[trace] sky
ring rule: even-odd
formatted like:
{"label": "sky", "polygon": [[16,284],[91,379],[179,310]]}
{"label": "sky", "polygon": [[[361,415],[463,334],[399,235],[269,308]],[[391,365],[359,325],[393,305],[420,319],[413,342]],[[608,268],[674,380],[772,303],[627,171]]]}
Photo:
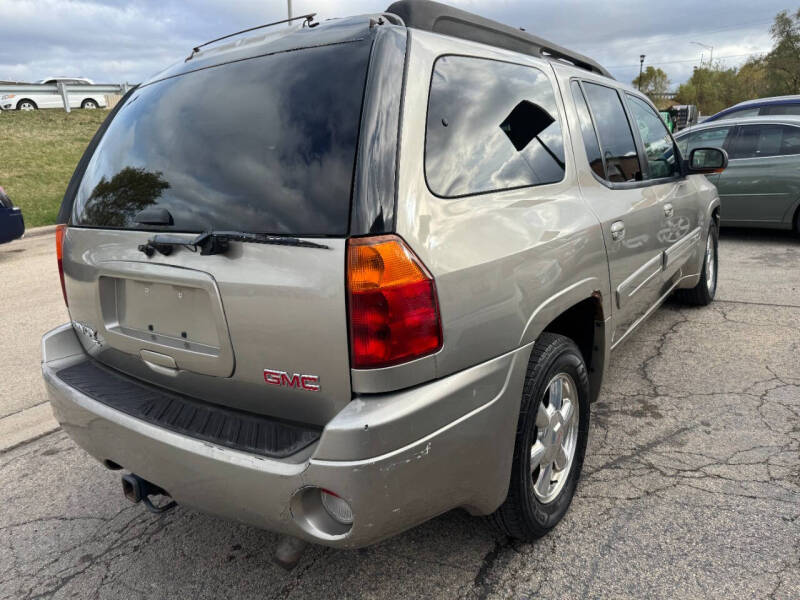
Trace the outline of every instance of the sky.
{"label": "sky", "polygon": [[[88,77],[100,83],[136,83],[185,57],[194,45],[234,31],[287,17],[287,0],[199,0],[183,2],[173,0],[0,0],[0,80],[30,81],[53,76]],[[710,50],[691,42],[713,46],[713,57],[729,67],[741,64],[750,54],[768,52],[772,45],[768,27],[779,10],[797,10],[799,2],[790,5],[789,0],[672,0],[666,1],[606,0],[449,0],[450,4],[525,30],[592,57],[605,66],[619,80],[630,82],[639,72],[639,54],[646,54],[645,65],[660,66],[668,75],[673,89],[690,77],[693,67],[710,58]],[[292,0],[293,15],[316,12],[320,19],[384,11],[391,0]]]}

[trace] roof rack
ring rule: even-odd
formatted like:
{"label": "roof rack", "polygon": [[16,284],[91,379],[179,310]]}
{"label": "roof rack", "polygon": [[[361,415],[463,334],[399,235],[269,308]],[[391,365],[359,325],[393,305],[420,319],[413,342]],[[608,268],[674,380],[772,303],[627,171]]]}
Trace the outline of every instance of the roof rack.
{"label": "roof rack", "polygon": [[310,14],[301,15],[245,29],[229,34],[220,37],[199,45],[193,48],[191,54],[184,60],[187,62],[193,58],[200,50],[201,48],[219,41],[245,33],[256,30],[284,23],[289,23],[295,20],[302,20],[304,21],[303,25],[316,26],[312,22],[317,13],[308,13]]}
{"label": "roof rack", "polygon": [[390,5],[386,11],[400,17],[407,27],[415,28],[469,40],[526,54],[543,58],[552,58],[566,61],[578,67],[614,79],[607,70],[594,60],[519,29],[514,28],[441,3],[428,0],[399,0]]}

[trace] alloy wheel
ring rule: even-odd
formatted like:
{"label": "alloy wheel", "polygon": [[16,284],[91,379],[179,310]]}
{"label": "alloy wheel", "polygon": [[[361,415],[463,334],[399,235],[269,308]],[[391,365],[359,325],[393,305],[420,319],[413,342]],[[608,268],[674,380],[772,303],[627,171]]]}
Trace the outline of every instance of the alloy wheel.
{"label": "alloy wheel", "polygon": [[551,379],[539,403],[536,420],[536,439],[530,449],[530,471],[533,484],[533,493],[539,502],[546,504],[556,499],[567,481],[575,456],[580,418],[579,410],[578,388],[570,375],[562,372]]}

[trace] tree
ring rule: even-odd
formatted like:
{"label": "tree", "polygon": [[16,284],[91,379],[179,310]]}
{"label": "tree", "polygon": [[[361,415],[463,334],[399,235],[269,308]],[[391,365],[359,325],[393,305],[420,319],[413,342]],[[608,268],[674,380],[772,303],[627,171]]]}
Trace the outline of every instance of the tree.
{"label": "tree", "polygon": [[112,227],[126,227],[132,225],[136,213],[153,204],[170,185],[159,171],[151,172],[143,168],[125,167],[109,180],[104,176],[95,187],[86,202],[83,212],[83,219],[93,225]]}
{"label": "tree", "polygon": [[641,74],[634,79],[632,83],[655,102],[668,91],[670,82],[667,75],[662,69],[648,66]]}
{"label": "tree", "polygon": [[682,104],[696,104],[701,114],[713,114],[743,99],[737,79],[738,71],[734,68],[726,69],[717,63],[713,65],[695,68],[690,79],[679,87],[674,100]]}
{"label": "tree", "polygon": [[768,86],[770,94],[795,94],[800,93],[800,8],[795,13],[791,14],[786,11],[779,12],[770,30],[775,46],[764,60],[769,79]]}

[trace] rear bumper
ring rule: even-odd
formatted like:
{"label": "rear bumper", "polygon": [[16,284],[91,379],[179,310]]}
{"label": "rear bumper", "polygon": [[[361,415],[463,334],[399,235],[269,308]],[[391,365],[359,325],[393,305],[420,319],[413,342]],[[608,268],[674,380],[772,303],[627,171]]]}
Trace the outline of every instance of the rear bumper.
{"label": "rear bumper", "polygon": [[[360,547],[380,541],[455,507],[464,507],[474,514],[488,514],[501,504],[507,492],[522,385],[530,351],[530,345],[446,378],[405,391],[354,400],[327,425],[317,444],[287,459],[271,459],[226,448],[167,430],[127,415],[95,400],[62,382],[55,373],[88,358],[70,326],[66,325],[44,335],[42,370],[56,418],[75,442],[100,461],[110,460],[167,490],[177,502],[219,516],[336,547]],[[325,509],[308,499],[314,488],[330,489],[350,503],[355,518],[352,527],[343,533],[328,528],[318,512]]]}

